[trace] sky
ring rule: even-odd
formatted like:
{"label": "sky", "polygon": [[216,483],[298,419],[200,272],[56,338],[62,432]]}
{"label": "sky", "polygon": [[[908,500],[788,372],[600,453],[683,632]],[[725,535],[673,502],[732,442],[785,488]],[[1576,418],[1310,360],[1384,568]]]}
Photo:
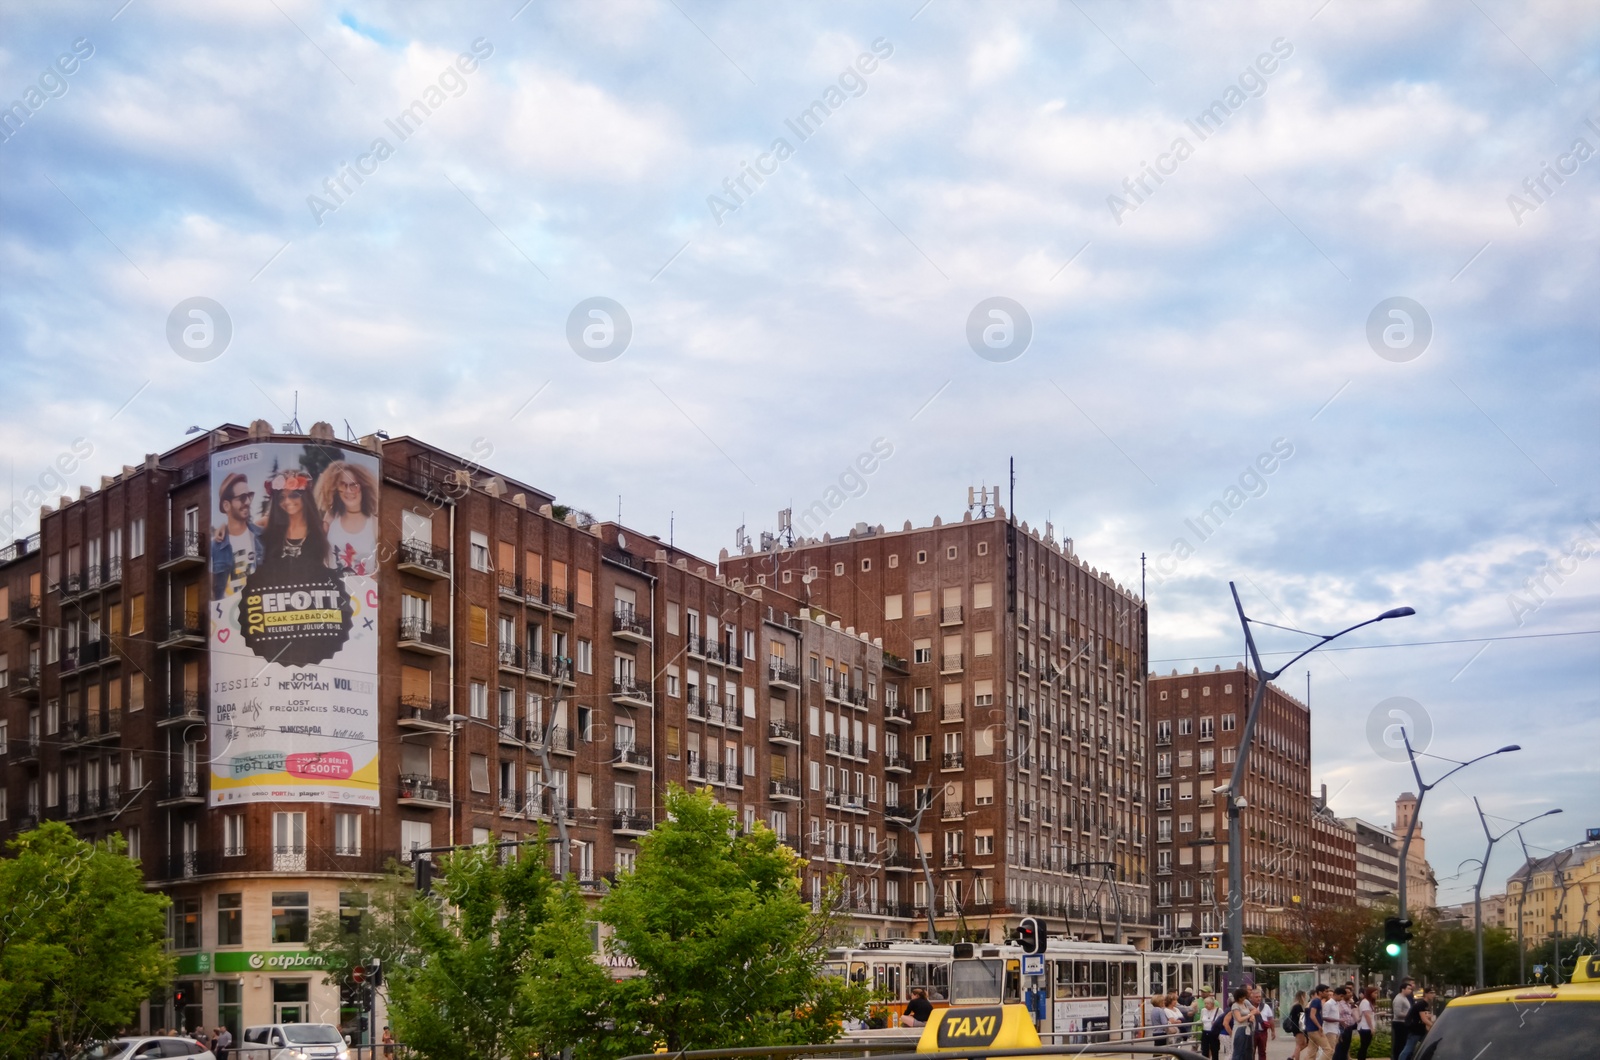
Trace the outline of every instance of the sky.
{"label": "sky", "polygon": [[[1535,854],[1569,845],[1600,824],[1600,507],[1596,491],[1600,205],[1600,8],[1583,0],[1537,2],[925,3],[762,5],[700,1],[398,5],[288,0],[0,3],[0,170],[0,449],[14,537],[38,525],[25,497],[66,493],[183,441],[186,429],[259,419],[422,437],[552,493],[710,556],[830,496],[826,531],[961,517],[970,486],[1004,486],[1015,459],[1015,515],[1071,539],[1081,558],[1137,591],[1144,566],[1153,670],[1234,665],[1244,643],[1228,582],[1253,620],[1328,633],[1405,604],[1418,614],[1358,631],[1285,673],[1283,686],[1313,699],[1313,776],[1339,813],[1385,823],[1414,777],[1394,746],[1401,724],[1425,750],[1423,781],[1507,743],[1523,747],[1452,775],[1425,799],[1424,831],[1444,902],[1467,900],[1485,844],[1474,795],[1496,831],[1558,806],[1523,833]],[[1270,668],[1311,642],[1301,634],[1258,626]],[[1497,890],[1522,859],[1514,834],[1494,850],[1487,888]],[[869,476],[850,471],[873,448],[890,450]]]}

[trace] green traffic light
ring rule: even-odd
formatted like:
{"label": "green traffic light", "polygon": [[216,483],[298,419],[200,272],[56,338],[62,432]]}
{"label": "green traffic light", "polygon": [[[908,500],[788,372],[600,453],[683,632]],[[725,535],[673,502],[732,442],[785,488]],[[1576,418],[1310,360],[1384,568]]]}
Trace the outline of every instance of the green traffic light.
{"label": "green traffic light", "polygon": [[1385,952],[1390,957],[1399,957],[1402,948],[1400,944],[1396,942],[1390,942],[1385,945]]}

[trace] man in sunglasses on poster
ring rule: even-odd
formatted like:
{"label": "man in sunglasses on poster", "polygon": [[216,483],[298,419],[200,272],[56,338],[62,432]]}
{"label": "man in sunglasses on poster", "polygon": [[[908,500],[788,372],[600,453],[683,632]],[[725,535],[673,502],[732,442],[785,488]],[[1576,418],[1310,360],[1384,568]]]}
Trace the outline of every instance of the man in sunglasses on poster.
{"label": "man in sunglasses on poster", "polygon": [[218,507],[226,523],[215,532],[211,549],[211,567],[213,579],[213,600],[236,594],[247,576],[255,570],[263,555],[262,530],[251,517],[251,507],[255,494],[249,486],[245,475],[236,473],[227,476],[220,486]]}

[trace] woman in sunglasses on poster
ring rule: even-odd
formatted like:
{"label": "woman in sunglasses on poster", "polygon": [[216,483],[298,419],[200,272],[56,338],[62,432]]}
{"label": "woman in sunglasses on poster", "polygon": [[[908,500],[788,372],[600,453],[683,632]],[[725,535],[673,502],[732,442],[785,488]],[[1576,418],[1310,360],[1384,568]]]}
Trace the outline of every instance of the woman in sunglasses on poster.
{"label": "woman in sunglasses on poster", "polygon": [[329,464],[318,477],[314,493],[316,505],[324,514],[324,524],[331,550],[332,565],[337,569],[348,574],[365,575],[375,574],[377,486],[367,468],[340,459]]}
{"label": "woman in sunglasses on poster", "polygon": [[274,474],[265,484],[269,499],[267,523],[262,535],[263,556],[257,570],[271,577],[289,577],[327,574],[330,551],[323,519],[312,502],[309,475],[296,468]]}

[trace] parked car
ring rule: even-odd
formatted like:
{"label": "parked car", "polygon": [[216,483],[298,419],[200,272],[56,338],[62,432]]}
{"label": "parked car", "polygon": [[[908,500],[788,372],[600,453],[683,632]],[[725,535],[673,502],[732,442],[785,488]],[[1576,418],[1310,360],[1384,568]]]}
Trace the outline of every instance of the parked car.
{"label": "parked car", "polygon": [[238,1060],[350,1060],[345,1037],[335,1025],[318,1023],[289,1023],[247,1027],[234,1047]]}
{"label": "parked car", "polygon": [[178,1057],[191,1058],[195,1060],[217,1060],[212,1052],[192,1038],[165,1036],[130,1036],[111,1039],[88,1047],[77,1054],[76,1060],[159,1060]]}

